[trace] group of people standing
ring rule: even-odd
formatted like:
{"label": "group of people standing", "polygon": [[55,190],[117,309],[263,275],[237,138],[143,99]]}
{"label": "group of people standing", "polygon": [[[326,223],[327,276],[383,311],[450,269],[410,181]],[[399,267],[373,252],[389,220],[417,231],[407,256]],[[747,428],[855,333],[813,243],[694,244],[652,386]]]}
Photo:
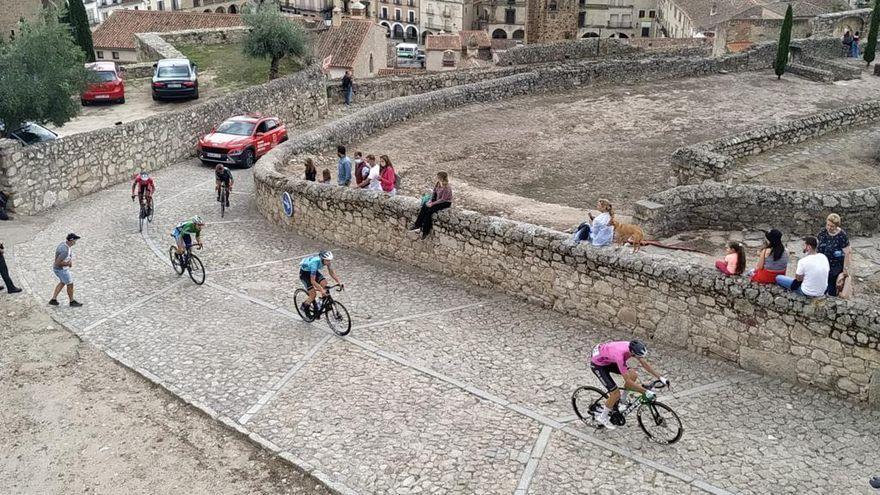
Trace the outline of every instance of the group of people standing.
{"label": "group of people standing", "polygon": [[[756,267],[747,273],[752,282],[764,284],[777,284],[787,289],[808,297],[833,296],[850,297],[852,289],[852,282],[849,278],[849,269],[851,257],[851,248],[847,233],[841,227],[841,217],[833,213],[827,216],[825,228],[816,235],[803,237],[803,252],[805,256],[799,259],[796,266],[795,277],[786,276],[789,260],[789,256],[782,241],[783,234],[776,228],[765,232],[765,241],[758,253],[758,259]],[[717,260],[715,265],[718,270],[727,276],[745,274],[746,262],[745,246],[740,242],[733,241],[727,244],[727,252],[723,259]]]}
{"label": "group of people standing", "polygon": [[853,35],[847,28],[844,33],[842,41],[844,52],[846,57],[852,57],[857,58],[861,55],[860,42],[860,32],[856,31]]}

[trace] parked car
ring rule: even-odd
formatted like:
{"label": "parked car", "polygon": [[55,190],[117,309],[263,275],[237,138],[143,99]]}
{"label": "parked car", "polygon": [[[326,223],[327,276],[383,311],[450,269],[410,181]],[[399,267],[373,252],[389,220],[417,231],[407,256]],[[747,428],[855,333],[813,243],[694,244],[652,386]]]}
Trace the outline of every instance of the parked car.
{"label": "parked car", "polygon": [[154,64],[154,74],[152,80],[152,100],[177,99],[187,98],[198,99],[199,95],[197,72],[197,66],[184,58],[177,59],[163,59]]}
{"label": "parked car", "polygon": [[95,73],[97,81],[89,84],[86,90],[81,96],[81,104],[86,107],[89,103],[101,101],[111,101],[121,103],[125,103],[125,91],[123,79],[117,65],[113,62],[96,62],[85,64],[85,67]]}
{"label": "parked car", "polygon": [[398,58],[406,58],[411,59],[415,58],[418,50],[418,45],[414,43],[400,43],[396,45],[396,54]]}
{"label": "parked car", "polygon": [[276,117],[265,117],[258,115],[244,115],[230,118],[199,139],[197,152],[203,164],[221,163],[238,165],[247,168],[252,167],[255,161],[280,143],[287,140],[288,136],[286,128],[282,121]]}
{"label": "parked car", "polygon": [[[15,130],[5,134],[5,138],[17,140],[26,146],[55,140],[58,138],[58,134],[36,123],[31,122],[27,122]],[[5,128],[4,123],[0,121],[0,135],[3,135]]]}

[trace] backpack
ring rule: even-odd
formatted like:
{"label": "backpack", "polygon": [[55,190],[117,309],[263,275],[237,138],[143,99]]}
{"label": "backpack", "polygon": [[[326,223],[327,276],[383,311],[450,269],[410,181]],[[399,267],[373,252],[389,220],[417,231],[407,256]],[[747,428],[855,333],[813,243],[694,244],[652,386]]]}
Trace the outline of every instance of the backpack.
{"label": "backpack", "polygon": [[401,184],[401,179],[399,175],[395,170],[395,181],[394,183],[395,189],[399,189]]}

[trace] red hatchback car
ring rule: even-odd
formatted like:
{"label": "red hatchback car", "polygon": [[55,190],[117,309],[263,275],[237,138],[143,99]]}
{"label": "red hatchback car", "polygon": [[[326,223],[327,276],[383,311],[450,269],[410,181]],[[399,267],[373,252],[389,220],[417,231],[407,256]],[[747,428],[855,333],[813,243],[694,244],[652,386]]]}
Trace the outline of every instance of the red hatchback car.
{"label": "red hatchback car", "polygon": [[86,68],[94,72],[98,81],[90,83],[85,91],[81,96],[82,105],[85,106],[93,102],[103,102],[108,101],[121,103],[125,103],[125,92],[124,83],[116,65],[114,62],[96,62],[94,63],[85,64]]}
{"label": "red hatchback car", "polygon": [[199,157],[204,164],[214,164],[218,163],[239,165],[245,168],[251,168],[257,159],[288,138],[286,127],[277,117],[265,117],[257,115],[244,115],[230,118],[199,139],[197,150]]}

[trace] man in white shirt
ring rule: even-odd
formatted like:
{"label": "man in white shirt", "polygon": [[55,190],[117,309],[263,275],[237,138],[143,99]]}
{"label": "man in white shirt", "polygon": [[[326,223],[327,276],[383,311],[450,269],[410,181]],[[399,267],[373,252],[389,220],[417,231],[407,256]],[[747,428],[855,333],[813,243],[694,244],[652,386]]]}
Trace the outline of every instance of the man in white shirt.
{"label": "man in white shirt", "polygon": [[787,289],[808,297],[819,297],[824,295],[827,287],[830,264],[825,254],[817,253],[818,240],[813,236],[806,236],[804,240],[804,247],[803,252],[807,255],[798,261],[795,278],[779,275],[775,278],[777,284]]}

